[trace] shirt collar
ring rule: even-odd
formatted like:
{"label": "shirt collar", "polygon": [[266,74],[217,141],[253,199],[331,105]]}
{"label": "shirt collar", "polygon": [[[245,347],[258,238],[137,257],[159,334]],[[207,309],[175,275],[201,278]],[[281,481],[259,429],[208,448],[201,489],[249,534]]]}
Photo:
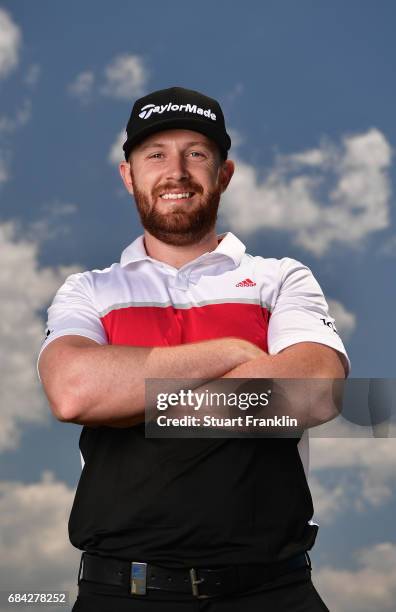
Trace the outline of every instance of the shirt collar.
{"label": "shirt collar", "polygon": [[[205,259],[216,259],[224,257],[232,260],[236,266],[239,265],[246,249],[245,245],[231,232],[228,232],[218,235],[219,244],[213,251],[205,253],[198,258],[201,262]],[[150,257],[145,250],[143,235],[141,235],[125,248],[122,252],[120,260],[121,267],[125,267],[129,264],[145,260],[155,262],[159,261]],[[193,261],[188,264],[193,263]]]}

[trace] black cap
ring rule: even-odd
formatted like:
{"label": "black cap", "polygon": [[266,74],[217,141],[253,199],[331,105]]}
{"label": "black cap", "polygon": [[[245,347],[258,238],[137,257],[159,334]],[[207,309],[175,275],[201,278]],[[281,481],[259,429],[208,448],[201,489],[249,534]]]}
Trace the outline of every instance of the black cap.
{"label": "black cap", "polygon": [[137,100],[134,105],[126,128],[127,139],[123,146],[126,161],[133,147],[149,135],[159,131],[176,128],[192,130],[199,132],[216,142],[224,159],[228,158],[227,153],[231,146],[231,140],[226,131],[223,113],[219,104],[215,99],[206,96],[196,91],[177,87],[155,91]]}

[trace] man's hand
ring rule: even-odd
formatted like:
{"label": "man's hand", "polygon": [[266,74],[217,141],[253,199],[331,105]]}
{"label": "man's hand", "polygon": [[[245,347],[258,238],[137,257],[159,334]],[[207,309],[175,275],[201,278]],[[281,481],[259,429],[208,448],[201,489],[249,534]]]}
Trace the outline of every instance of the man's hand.
{"label": "man's hand", "polygon": [[[303,428],[309,428],[330,421],[340,414],[342,407],[342,382],[345,378],[347,371],[345,357],[329,346],[313,342],[302,342],[291,346],[272,356],[265,354],[237,367],[225,374],[222,378],[266,378],[277,379],[278,396],[274,395],[272,403],[274,414],[286,414],[291,417],[296,418]],[[294,385],[291,379],[300,379]],[[274,403],[277,398],[278,407]],[[286,379],[283,384],[280,379]]]}

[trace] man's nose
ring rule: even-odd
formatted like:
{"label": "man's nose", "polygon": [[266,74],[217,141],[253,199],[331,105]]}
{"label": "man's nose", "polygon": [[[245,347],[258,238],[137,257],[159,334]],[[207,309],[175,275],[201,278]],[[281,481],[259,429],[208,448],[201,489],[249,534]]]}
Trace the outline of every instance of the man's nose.
{"label": "man's nose", "polygon": [[166,171],[168,179],[179,180],[183,180],[189,178],[189,173],[187,168],[186,161],[184,155],[174,155],[169,158],[168,163]]}

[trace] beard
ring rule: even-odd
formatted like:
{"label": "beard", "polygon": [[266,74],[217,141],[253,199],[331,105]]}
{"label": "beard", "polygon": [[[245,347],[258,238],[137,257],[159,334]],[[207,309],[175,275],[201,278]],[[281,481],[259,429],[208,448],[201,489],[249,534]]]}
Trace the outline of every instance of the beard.
{"label": "beard", "polygon": [[[221,193],[221,189],[217,188],[203,196],[201,186],[191,181],[185,185],[166,185],[155,189],[151,198],[137,187],[135,178],[131,168],[131,174],[134,187],[134,197],[142,225],[154,237],[169,245],[182,246],[192,245],[197,243],[214,228],[216,222]],[[172,210],[164,213],[158,210],[156,203],[162,192],[171,190],[173,188],[183,188],[187,192],[195,192],[194,198],[200,198],[199,204],[195,203],[187,203],[182,200],[178,203],[171,203]]]}

